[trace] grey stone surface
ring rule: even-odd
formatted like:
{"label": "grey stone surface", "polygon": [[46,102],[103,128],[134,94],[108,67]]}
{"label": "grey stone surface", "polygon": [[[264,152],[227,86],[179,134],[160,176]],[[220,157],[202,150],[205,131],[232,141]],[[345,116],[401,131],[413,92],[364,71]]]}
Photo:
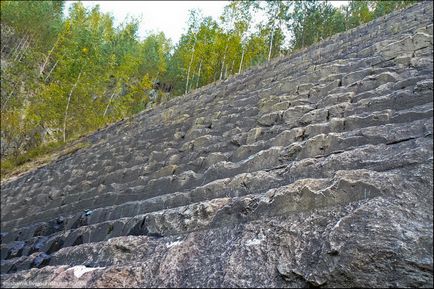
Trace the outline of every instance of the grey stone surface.
{"label": "grey stone surface", "polygon": [[115,124],[88,137],[93,145],[36,170],[1,184],[1,282],[4,287],[354,287],[433,287],[433,135],[432,2],[427,1],[332,37],[285,58],[281,58],[228,79],[205,87]]}

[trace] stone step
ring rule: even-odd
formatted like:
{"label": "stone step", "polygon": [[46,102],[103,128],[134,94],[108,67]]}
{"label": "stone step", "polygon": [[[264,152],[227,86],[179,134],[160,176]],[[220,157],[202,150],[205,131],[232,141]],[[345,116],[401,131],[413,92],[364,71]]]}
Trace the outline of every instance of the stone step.
{"label": "stone step", "polygon": [[[385,97],[374,98],[376,105],[371,107],[367,99],[363,99],[356,103],[354,108],[351,109],[351,114],[353,111],[358,112],[368,112],[370,107],[375,109],[382,106],[387,107],[393,107],[393,103],[400,105],[401,103],[405,103],[414,104],[414,105],[428,101],[432,101],[432,90],[429,90],[432,85],[432,80],[428,81],[424,80],[418,82],[414,89],[419,92],[427,92],[429,93],[422,94],[422,98],[416,97],[408,93],[399,92],[390,94],[389,96]],[[112,173],[107,175],[106,179],[111,180],[118,180],[127,174],[128,178],[125,178],[125,182],[127,183],[138,178],[141,175],[146,175],[144,172],[143,166],[137,166],[136,173],[131,169],[121,169],[120,171]],[[322,110],[314,110],[313,112],[320,111],[316,115],[315,122],[326,121],[326,118],[341,116],[334,113],[330,113],[330,110],[326,108]],[[259,146],[255,145],[256,146],[243,146],[236,150],[234,154],[236,160],[236,156],[245,155],[247,151],[256,152],[263,147],[263,145]],[[347,125],[347,129],[354,127],[350,124],[355,121],[359,122],[363,122],[366,118],[357,118],[355,119],[350,117],[347,121],[340,125]],[[309,125],[307,129],[308,133],[307,135],[311,135],[311,130],[326,128],[321,124],[319,125]],[[45,203],[53,198],[51,196],[49,200],[43,197],[44,194],[36,194],[39,198],[39,203]],[[301,118],[301,124],[304,125],[314,122],[310,116],[311,120],[310,122],[306,122],[306,116],[308,117],[312,112]],[[410,113],[409,118],[416,117],[421,114],[417,112],[415,113]],[[61,205],[61,202],[58,200],[53,206]],[[83,183],[77,182],[82,190],[83,191]],[[27,200],[21,200],[21,205],[27,203]],[[75,198],[73,194],[69,194],[69,198]],[[376,118],[374,115],[373,120],[375,124]],[[92,186],[88,183],[89,191]],[[51,193],[55,195],[59,192],[58,191]],[[162,174],[160,172],[156,172],[156,175]],[[44,190],[43,188],[39,188],[40,192]],[[422,86],[425,90],[418,89]],[[431,114],[429,111],[423,113]],[[104,183],[104,180],[98,182],[100,183]],[[322,119],[317,118],[322,115]],[[212,143],[214,141],[210,141],[208,145]],[[362,106],[368,104],[368,107]],[[388,119],[389,119],[389,116],[384,116]],[[151,178],[147,178],[147,180],[152,179],[152,175]],[[151,153],[151,155],[151,161],[153,158]],[[279,140],[283,137],[278,137]],[[217,143],[216,147],[220,146]],[[84,186],[85,190],[84,191],[88,191]],[[11,202],[9,199],[6,201]],[[405,118],[405,115],[401,116]],[[289,132],[285,132],[285,136],[286,134]],[[230,152],[230,149],[226,150]],[[334,123],[337,124],[336,120]],[[95,189],[96,185],[93,186]],[[419,84],[423,83],[424,85]],[[144,182],[146,179],[143,179]],[[93,191],[96,193],[96,190]],[[356,106],[360,104],[360,106]],[[105,183],[108,185],[109,183]],[[121,177],[114,177],[119,176]]]}
{"label": "stone step", "polygon": [[[384,97],[374,98],[376,106],[370,106],[369,100],[366,100],[364,95],[362,98],[363,101],[359,101],[361,105],[365,105],[365,107],[362,106],[352,110],[363,112],[369,111],[369,108],[366,108],[366,104],[367,105],[375,109],[379,106],[383,105],[383,107],[387,107],[392,106],[393,103],[397,103],[398,105],[409,102],[413,104],[417,104],[432,99],[432,90],[429,90],[430,86],[432,89],[432,80],[423,80],[419,82],[425,85],[418,84],[415,86],[415,90],[420,92],[419,86],[425,87],[425,91],[429,93],[424,94],[422,98],[416,98],[411,95],[407,92],[407,93],[401,92],[403,93],[397,92],[394,96],[394,94],[388,95],[390,96]],[[323,109],[323,118],[326,114]],[[427,87],[426,83],[429,83],[427,91],[426,87]],[[109,179],[113,178],[109,174]],[[330,113],[328,112],[328,117],[330,117]],[[321,110],[319,114],[321,116]],[[124,172],[125,172],[125,170],[121,170]],[[135,175],[131,174],[133,176]]]}
{"label": "stone step", "polygon": [[[21,250],[20,254],[10,255],[16,252],[17,243],[8,253],[8,260],[2,262],[2,273],[8,273],[33,267],[40,267],[50,264],[56,264],[72,259],[78,261],[82,258],[65,258],[65,252],[71,250],[66,247],[77,246],[73,251],[83,247],[85,243],[94,242],[100,242],[117,236],[130,235],[167,236],[248,222],[265,216],[270,217],[278,215],[321,209],[331,206],[339,206],[380,196],[389,197],[396,192],[396,187],[388,184],[397,183],[399,176],[391,172],[379,172],[364,169],[360,170],[336,171],[331,178],[309,179],[301,179],[288,185],[269,190],[260,194],[251,194],[240,197],[228,198],[220,198],[176,208],[108,222],[94,226],[83,227],[74,231],[66,232],[64,236],[58,236],[43,240],[39,238],[39,244],[43,249],[26,258],[20,256],[26,248]],[[205,218],[200,223],[194,222],[193,216],[197,214],[205,214]],[[37,263],[36,256],[45,260]],[[348,191],[354,192],[350,195]],[[45,245],[40,245],[45,241]]]}
{"label": "stone step", "polygon": [[[310,176],[310,172],[314,171],[315,175],[328,177],[333,170],[318,170],[317,165],[321,168],[332,168],[337,162],[341,162],[341,169],[362,168],[383,171],[426,161],[427,150],[432,146],[432,137],[425,137],[401,142],[394,144],[368,145],[348,151],[318,158],[310,158],[298,161],[294,161],[284,168],[277,168],[278,175],[282,177],[290,183],[297,179]],[[22,238],[26,239],[25,235],[33,234],[36,228],[28,228],[29,233],[21,234],[17,231],[7,234],[3,237],[3,242],[6,243],[14,240],[17,236],[22,235]],[[59,224],[59,219],[53,221],[51,227],[55,224]],[[399,151],[400,149],[408,152],[403,155]],[[76,216],[76,218],[80,217],[81,215]],[[90,220],[94,219],[91,216]],[[64,223],[62,218],[62,224]]]}
{"label": "stone step", "polygon": [[[351,48],[357,47],[357,50],[364,50],[362,54],[358,51],[351,52],[350,50],[345,51],[345,57],[338,55],[341,57],[337,57],[335,51],[326,52],[321,54],[323,60],[331,61],[326,56],[331,55],[337,58],[341,59],[354,57],[359,58],[363,58],[372,55],[366,52],[366,49],[360,49],[364,47],[362,46],[369,48],[373,47],[378,50],[382,48],[381,45],[377,45],[382,42],[377,40],[379,38],[372,38],[376,40],[373,44],[362,37],[358,37],[355,42],[353,38],[349,47]],[[402,31],[400,35],[405,34],[406,31],[413,32],[414,29],[421,26],[421,23],[417,21],[413,21],[413,24],[408,27],[405,31]],[[340,53],[349,42],[340,43],[339,47]],[[287,71],[304,71],[304,69],[300,69],[303,67],[290,67],[293,68]],[[328,49],[322,43],[322,51],[327,51]],[[387,42],[391,42],[390,35],[388,35],[386,39]],[[312,65],[308,61],[303,64],[307,67],[307,65]],[[276,80],[280,80],[282,79],[270,77],[270,79]],[[331,45],[337,48],[336,42]],[[295,63],[294,59],[291,59],[291,63],[294,64]],[[429,25],[429,21],[425,24]],[[371,51],[372,54],[375,50]],[[283,73],[278,73],[281,75]]]}
{"label": "stone step", "polygon": [[363,202],[373,198],[387,199],[408,189],[408,180],[402,176],[402,169],[410,171],[421,166],[431,167],[425,174],[432,177],[432,86],[432,5],[416,4],[403,14],[396,12],[343,34],[337,35],[284,59],[276,60],[169,102],[89,136],[93,145],[8,183],[2,183],[1,263],[2,281],[4,274],[51,265],[85,265],[100,266],[103,258],[111,265],[115,262],[106,249],[112,247],[109,241],[118,236],[143,235],[156,240],[170,240],[194,231],[230,226],[283,214],[287,215]]}
{"label": "stone step", "polygon": [[[125,203],[102,208],[95,209],[87,214],[80,214],[70,219],[64,219],[63,226],[56,226],[59,222],[43,223],[35,227],[28,228],[26,233],[19,234],[19,240],[26,240],[31,236],[36,234],[43,236],[49,235],[54,232],[66,228],[73,228],[81,224],[94,224],[105,221],[106,219],[113,220],[117,218],[136,215],[140,213],[152,212],[154,210],[161,210],[168,207],[174,207],[179,202],[187,205],[191,202],[195,202],[212,198],[212,194],[216,194],[219,196],[227,196],[240,194],[235,191],[246,191],[246,185],[254,188],[259,191],[262,185],[266,190],[270,184],[279,181],[276,176],[268,175],[265,171],[261,171],[250,174],[241,174],[230,179],[218,180],[193,189],[185,193],[178,192],[155,197],[142,201]],[[10,240],[11,236],[2,238],[4,243]],[[86,221],[77,222],[81,217],[85,217]],[[265,183],[261,182],[260,180],[269,180]]]}
{"label": "stone step", "polygon": [[[392,116],[394,112],[387,110],[378,114],[373,114],[366,117],[360,117],[354,118],[350,116],[350,117],[341,121],[334,120],[335,126],[337,128],[341,128],[336,126],[337,123],[342,126],[344,125],[346,130],[350,130],[353,128],[357,127],[357,128],[369,126],[377,124],[384,124],[389,122],[393,123],[395,118],[398,117],[400,118],[396,120],[403,119],[409,121],[423,117],[432,117],[432,103],[426,108],[428,109],[421,112],[410,112],[406,114],[396,115]],[[318,125],[309,125],[306,129],[304,135],[296,129],[291,132],[287,131],[282,135],[278,137],[277,143],[289,133],[291,134],[294,133],[298,135],[302,135],[306,138],[308,136],[313,136],[312,131],[325,128],[324,124],[320,124]],[[250,153],[257,152],[265,146],[259,146],[242,146],[237,150],[234,153],[231,160],[237,160],[234,156],[238,156],[247,154],[244,152],[249,151]],[[167,166],[162,168],[162,171],[169,169],[171,169],[171,166]],[[161,172],[156,172],[156,175],[161,175]],[[206,165],[211,165],[212,163],[207,162]],[[326,132],[323,129],[322,132]],[[239,156],[238,160],[241,160]],[[162,167],[160,164],[159,167]],[[336,132],[338,131],[332,130]],[[306,131],[308,132],[306,135]]]}
{"label": "stone step", "polygon": [[[292,127],[303,126],[319,122],[324,122],[333,117],[340,117],[349,116],[354,114],[369,113],[386,109],[393,109],[397,110],[432,102],[433,98],[432,89],[432,80],[425,79],[418,81],[414,87],[406,87],[406,89],[389,92],[387,87],[380,88],[375,86],[370,89],[368,93],[359,94],[355,93],[332,94],[330,98],[344,102],[327,106],[330,102],[326,101],[319,102],[318,106],[308,105],[300,105],[289,108],[285,110],[276,111],[262,115],[258,120],[258,125],[265,126],[283,125]],[[381,94],[381,96],[373,96]],[[369,94],[370,98],[366,98]]]}
{"label": "stone step", "polygon": [[[372,160],[363,159],[367,153],[362,153],[356,158],[347,156],[348,163],[343,168],[350,168],[354,163],[359,164],[363,164],[365,166],[371,167],[382,170],[389,171],[395,168],[398,168],[404,165],[403,160],[406,166],[427,161],[432,164],[432,159],[428,160],[424,157],[426,153],[421,149],[424,145],[421,146],[421,142],[417,140],[411,140],[413,141],[403,142],[396,144],[387,145],[384,149],[377,150],[378,158],[387,158],[388,162],[383,163],[373,160],[377,157],[370,151],[368,155],[373,157]],[[301,171],[297,170],[300,166],[291,167],[291,176],[297,175],[297,171],[302,175],[307,173],[304,164]],[[397,149],[396,148],[405,144],[409,149],[405,150],[409,152],[404,157],[404,159],[400,158],[403,155],[399,152],[402,151],[402,147]],[[51,243],[50,248],[57,248],[61,242],[54,242],[59,238],[53,238]],[[426,142],[427,145],[432,147],[432,138],[421,139],[422,142]],[[326,171],[322,170],[319,176],[325,175],[330,175],[331,171]],[[390,152],[394,151],[393,158],[390,158]],[[81,240],[84,238],[78,238],[74,238],[74,244],[76,239]],[[370,148],[363,148],[364,151],[372,149]],[[320,163],[320,167],[324,166],[324,163]],[[415,154],[410,154],[413,150]],[[381,154],[386,151],[385,155]],[[414,157],[419,154],[419,157]],[[311,170],[308,167],[307,171]],[[354,151],[350,152],[354,154]],[[324,167],[327,167],[326,163]],[[123,224],[127,223],[121,222]],[[362,163],[359,161],[362,160]],[[283,174],[284,178],[285,174]]]}
{"label": "stone step", "polygon": [[[217,163],[217,167],[220,172],[212,167],[204,172],[204,179],[212,181],[219,178],[224,178],[233,175],[241,174],[248,168],[257,171],[282,165],[282,160],[288,161],[295,160],[299,161],[308,158],[316,158],[350,150],[362,146],[369,144],[390,144],[408,140],[432,135],[432,118],[428,119],[415,121],[409,124],[389,124],[378,127],[368,127],[348,132],[340,133],[321,134],[303,141],[285,143],[286,147],[273,147],[265,151],[260,152],[247,159],[237,163],[233,163],[225,162]],[[76,203],[70,205],[77,210],[91,209],[112,204],[119,204],[156,197],[163,195],[170,194],[168,191],[163,191],[153,190],[142,186],[137,189],[149,194],[137,193],[132,189],[131,193],[125,192],[120,195],[111,193],[109,195],[105,194]],[[265,166],[263,161],[270,158],[266,154],[275,154],[275,159]],[[60,215],[66,211],[60,211],[48,212],[52,215]],[[252,162],[253,166],[246,166],[245,170],[243,167],[247,162]],[[127,206],[123,211],[128,211],[132,204]],[[81,203],[86,204],[84,207],[77,206]],[[177,194],[173,199],[179,201]],[[260,157],[259,161],[254,157]],[[31,216],[34,217],[30,221],[35,220],[35,216]],[[173,193],[178,190],[172,189]],[[186,189],[187,194],[191,193]]]}

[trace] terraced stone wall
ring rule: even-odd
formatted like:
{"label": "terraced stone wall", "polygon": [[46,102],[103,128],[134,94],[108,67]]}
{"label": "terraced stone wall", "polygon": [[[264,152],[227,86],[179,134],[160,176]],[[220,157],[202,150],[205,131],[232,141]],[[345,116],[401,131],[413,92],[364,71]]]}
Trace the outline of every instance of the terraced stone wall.
{"label": "terraced stone wall", "polygon": [[335,36],[294,54],[175,99],[89,136],[87,140],[93,144],[46,166],[4,183],[1,187],[1,279],[4,286],[38,286],[229,287],[241,286],[302,287],[310,286],[343,287],[433,287],[432,235],[433,231],[433,3],[428,1],[393,13],[345,33]]}

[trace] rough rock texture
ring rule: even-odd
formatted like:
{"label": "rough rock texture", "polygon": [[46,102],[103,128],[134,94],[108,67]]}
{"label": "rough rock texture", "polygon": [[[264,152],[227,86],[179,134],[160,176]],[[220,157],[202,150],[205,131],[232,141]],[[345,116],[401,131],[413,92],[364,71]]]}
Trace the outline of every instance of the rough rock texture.
{"label": "rough rock texture", "polygon": [[208,86],[112,126],[89,137],[94,145],[2,185],[1,224],[1,280],[3,286],[142,287],[433,287],[433,36],[433,3],[428,1],[394,13],[353,30],[333,37],[284,59],[280,59],[217,84]]}

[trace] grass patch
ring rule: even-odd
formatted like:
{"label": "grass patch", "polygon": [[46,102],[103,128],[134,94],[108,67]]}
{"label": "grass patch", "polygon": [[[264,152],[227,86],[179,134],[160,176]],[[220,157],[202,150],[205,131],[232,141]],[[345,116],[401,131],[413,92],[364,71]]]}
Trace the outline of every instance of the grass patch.
{"label": "grass patch", "polygon": [[71,154],[80,149],[90,146],[90,143],[83,141],[77,141],[79,142],[68,143],[66,144],[61,142],[51,143],[32,149],[21,155],[8,157],[1,160],[0,167],[0,174],[1,182],[13,176],[18,175],[46,164],[62,156]]}

